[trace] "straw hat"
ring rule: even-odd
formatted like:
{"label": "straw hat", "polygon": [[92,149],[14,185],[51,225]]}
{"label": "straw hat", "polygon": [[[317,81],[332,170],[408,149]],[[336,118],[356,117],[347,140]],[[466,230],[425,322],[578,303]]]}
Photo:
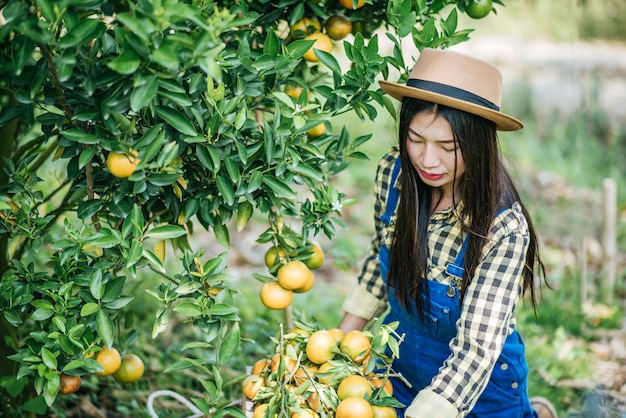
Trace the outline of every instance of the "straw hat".
{"label": "straw hat", "polygon": [[515,118],[500,112],[502,89],[502,75],[496,67],[490,64],[461,53],[445,50],[425,49],[421,53],[410,74],[407,84],[401,84],[384,81],[378,81],[384,91],[400,101],[405,97],[417,98],[465,111],[495,122],[498,130],[507,131],[514,131],[523,128],[523,123]]}

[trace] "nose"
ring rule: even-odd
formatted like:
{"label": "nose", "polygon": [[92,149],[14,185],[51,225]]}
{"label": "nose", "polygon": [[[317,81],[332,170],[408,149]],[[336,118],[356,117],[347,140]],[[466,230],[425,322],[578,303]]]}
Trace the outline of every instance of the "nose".
{"label": "nose", "polygon": [[432,168],[436,167],[440,164],[440,160],[438,151],[436,146],[427,143],[423,148],[422,159],[422,164],[424,168]]}

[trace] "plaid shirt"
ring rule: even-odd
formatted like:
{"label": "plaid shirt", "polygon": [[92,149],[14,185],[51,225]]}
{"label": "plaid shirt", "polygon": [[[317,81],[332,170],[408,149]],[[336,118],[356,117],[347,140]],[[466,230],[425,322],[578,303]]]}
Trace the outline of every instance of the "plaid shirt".
{"label": "plaid shirt", "polygon": [[[464,298],[457,335],[450,343],[452,353],[429,386],[417,396],[412,405],[418,404],[419,416],[431,418],[467,415],[486,386],[493,367],[502,350],[506,337],[516,328],[514,311],[522,291],[522,273],[529,242],[529,233],[526,220],[519,204],[515,203],[512,207],[499,214],[494,221],[480,260]],[[381,160],[378,167],[375,186],[376,200],[374,210],[375,234],[357,283],[346,299],[343,307],[346,312],[363,318],[370,319],[383,313],[387,306],[385,286],[379,268],[378,253],[382,244],[389,246],[394,238],[393,226],[395,218],[388,225],[380,220],[385,210],[393,166],[399,155],[398,148],[392,148]],[[429,258],[428,279],[447,284],[451,280],[445,271],[446,265],[453,262],[465,237],[461,230],[461,222],[454,207],[431,214],[428,227],[428,250]],[[398,182],[393,187],[400,187]]]}

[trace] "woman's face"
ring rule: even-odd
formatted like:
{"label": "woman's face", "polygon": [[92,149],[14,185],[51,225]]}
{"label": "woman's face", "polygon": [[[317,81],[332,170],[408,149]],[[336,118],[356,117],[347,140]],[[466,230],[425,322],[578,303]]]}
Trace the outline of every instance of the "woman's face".
{"label": "woman's face", "polygon": [[466,170],[465,164],[460,150],[454,140],[453,132],[450,124],[445,118],[429,111],[416,114],[409,126],[408,137],[406,142],[407,152],[413,166],[424,183],[432,187],[441,189],[442,198],[451,200],[454,181],[460,178]]}

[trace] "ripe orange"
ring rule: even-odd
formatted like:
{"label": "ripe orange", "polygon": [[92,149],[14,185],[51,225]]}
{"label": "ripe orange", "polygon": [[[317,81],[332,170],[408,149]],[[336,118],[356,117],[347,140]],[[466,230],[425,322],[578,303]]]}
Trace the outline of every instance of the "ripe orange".
{"label": "ripe orange", "polygon": [[368,401],[361,397],[348,397],[340,402],[337,407],[336,414],[336,418],[373,418],[373,412],[371,407]]}
{"label": "ripe orange", "polygon": [[262,375],[265,371],[269,369],[272,362],[272,360],[268,358],[264,358],[259,360],[253,365],[251,372],[251,374]]}
{"label": "ripe orange", "polygon": [[358,330],[352,330],[345,334],[340,343],[340,351],[349,356],[355,363],[360,364],[366,359],[369,354],[371,343],[369,337]]}
{"label": "ripe orange", "polygon": [[[282,355],[282,359],[284,363],[285,370],[285,374],[291,374],[295,372],[297,365],[297,361],[286,355]],[[276,353],[272,358],[270,368],[271,372],[273,373],[277,372],[280,364],[281,358],[280,354]]]}
{"label": "ripe orange", "polygon": [[[385,379],[380,377],[370,377],[369,380],[373,387],[377,389],[382,386],[384,381],[384,386],[383,390],[387,395],[392,396],[393,394],[393,387],[391,382],[389,379]],[[372,372],[371,376],[372,375],[376,376]],[[370,376],[369,374],[368,377]]]}
{"label": "ripe orange", "polygon": [[326,32],[329,37],[334,40],[340,40],[344,38],[352,32],[352,24],[350,20],[346,16],[340,15],[333,15],[325,22],[325,26]]}
{"label": "ripe orange", "polygon": [[397,413],[394,407],[389,406],[385,406],[371,405],[371,406],[373,413],[373,418],[397,418]]}
{"label": "ripe orange", "polygon": [[73,376],[62,373],[60,375],[60,382],[59,393],[64,395],[76,392],[80,388],[81,384],[81,380],[82,380],[80,376]]}
{"label": "ripe orange", "polygon": [[313,288],[315,281],[315,277],[313,273],[311,271],[309,278],[305,284],[301,287],[296,289],[293,289],[293,292],[298,293],[303,293],[307,292]]}
{"label": "ripe orange", "polygon": [[291,415],[291,418],[318,418],[319,414],[311,409],[305,408],[301,408],[300,412],[296,412]]}
{"label": "ripe orange", "polygon": [[466,13],[473,19],[480,19],[485,17],[491,12],[492,8],[492,0],[472,0],[469,5],[466,9]]}
{"label": "ripe orange", "polygon": [[307,284],[310,277],[313,273],[306,265],[305,263],[299,260],[293,260],[286,263],[277,270],[277,281],[283,288],[291,290],[300,288]]}
{"label": "ripe orange", "polygon": [[316,372],[316,377],[319,382],[325,384],[329,384],[332,376],[323,377],[318,374],[319,373],[325,373],[329,372],[335,368],[335,366],[334,366],[328,362],[321,364],[318,369],[318,373],[317,374]]}
{"label": "ripe orange", "polygon": [[322,248],[318,242],[313,240],[308,240],[308,244],[310,244],[310,251],[312,252],[304,261],[305,265],[310,269],[316,269],[322,266],[325,256]]}
{"label": "ripe orange", "polygon": [[306,381],[310,378],[315,378],[315,373],[320,368],[314,364],[309,366],[301,365],[294,375],[296,386]]}
{"label": "ripe orange", "polygon": [[255,407],[254,410],[253,414],[253,418],[265,418],[266,416],[266,410],[268,409],[269,405],[270,404],[264,403],[266,404],[261,404]]}
{"label": "ripe orange", "polygon": [[319,60],[314,52],[315,49],[327,52],[328,53],[332,52],[333,46],[332,41],[329,36],[320,32],[316,32],[309,35],[304,38],[306,40],[314,40],[315,42],[309,50],[305,53],[303,57],[306,61],[313,62],[318,62]]}
{"label": "ripe orange", "polygon": [[345,334],[344,331],[339,328],[334,328],[327,330],[334,336],[338,343],[340,343],[343,338]]}
{"label": "ripe orange", "polygon": [[142,359],[138,356],[134,354],[126,354],[122,359],[121,364],[117,371],[113,375],[115,379],[119,382],[124,383],[130,383],[135,382],[143,376],[145,368]]}
{"label": "ripe orange", "polygon": [[242,389],[243,393],[248,399],[253,400],[259,391],[264,385],[264,379],[257,375],[252,374],[247,376],[242,383]]}
{"label": "ripe orange", "polygon": [[333,334],[326,330],[318,330],[311,334],[306,346],[306,354],[310,361],[320,365],[329,361],[334,357],[333,349],[337,346],[337,342]]}
{"label": "ripe orange", "polygon": [[122,154],[114,152],[110,152],[107,158],[106,163],[108,168],[112,175],[119,178],[127,178],[135,171],[137,164],[141,161],[135,158],[139,154],[135,151],[131,150],[129,155]]}
{"label": "ripe orange", "polygon": [[364,6],[366,1],[362,0],[358,0],[356,6],[353,6],[353,1],[351,0],[339,0],[340,4],[345,8],[347,9],[354,10],[358,9]]}
{"label": "ripe orange", "polygon": [[268,308],[277,310],[284,309],[290,305],[293,299],[293,291],[282,287],[277,281],[271,281],[265,283],[262,287],[260,293],[260,297],[263,304]]}
{"label": "ripe orange", "polygon": [[326,128],[324,124],[325,123],[321,123],[306,131],[307,135],[312,138],[316,138],[326,133]]}
{"label": "ripe orange", "polygon": [[268,268],[272,268],[275,265],[280,262],[285,263],[287,260],[287,253],[283,248],[279,247],[271,246],[266,252],[264,258],[265,263]]}
{"label": "ripe orange", "polygon": [[96,360],[104,369],[103,371],[95,372],[95,374],[102,376],[107,376],[115,373],[121,364],[121,356],[119,352],[116,348],[112,347],[110,348],[104,347],[96,354]]}
{"label": "ripe orange", "polygon": [[340,383],[337,389],[337,395],[340,400],[343,400],[349,397],[356,396],[364,398],[369,398],[373,391],[372,387],[369,382],[366,378],[360,375],[352,375],[343,379]]}
{"label": "ripe orange", "polygon": [[311,18],[307,17],[304,17],[290,27],[290,36],[294,39],[301,39],[310,34],[321,30],[321,25],[319,21],[316,17]]}

